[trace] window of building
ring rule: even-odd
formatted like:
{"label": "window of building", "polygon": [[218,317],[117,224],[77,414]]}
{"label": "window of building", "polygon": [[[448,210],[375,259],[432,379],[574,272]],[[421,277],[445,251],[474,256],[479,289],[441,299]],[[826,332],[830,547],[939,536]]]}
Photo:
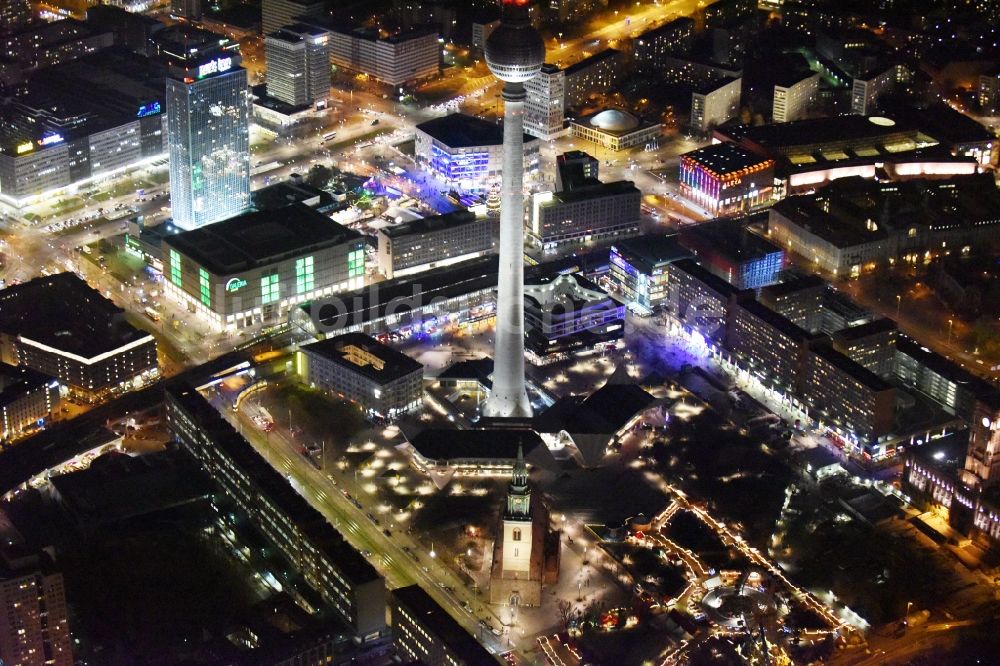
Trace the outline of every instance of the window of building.
{"label": "window of building", "polygon": [[301,294],[311,291],[314,287],[314,261],[312,256],[296,259],[296,293]]}
{"label": "window of building", "polygon": [[261,277],[261,292],[262,304],[267,305],[280,299],[279,280],[279,275],[277,274]]}
{"label": "window of building", "polygon": [[348,269],[349,277],[358,277],[364,275],[365,263],[365,253],[363,249],[359,248],[350,251],[348,255]]}
{"label": "window of building", "polygon": [[182,286],[181,257],[177,250],[171,249],[169,253],[170,255],[170,278],[172,283],[179,287]]}
{"label": "window of building", "polygon": [[209,274],[204,268],[199,268],[199,276],[200,298],[202,303],[211,308],[211,290]]}
{"label": "window of building", "polygon": [[515,541],[520,541],[521,539],[521,532],[520,528],[514,528],[512,532],[512,540]]}

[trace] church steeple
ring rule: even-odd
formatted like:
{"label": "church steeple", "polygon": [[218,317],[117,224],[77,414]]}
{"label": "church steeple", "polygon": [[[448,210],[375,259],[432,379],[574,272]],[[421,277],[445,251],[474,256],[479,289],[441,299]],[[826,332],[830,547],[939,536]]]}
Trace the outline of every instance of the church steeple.
{"label": "church steeple", "polygon": [[507,506],[507,517],[514,518],[527,518],[530,514],[530,491],[527,468],[524,459],[522,446],[519,442],[517,457],[513,468],[511,482],[508,487]]}

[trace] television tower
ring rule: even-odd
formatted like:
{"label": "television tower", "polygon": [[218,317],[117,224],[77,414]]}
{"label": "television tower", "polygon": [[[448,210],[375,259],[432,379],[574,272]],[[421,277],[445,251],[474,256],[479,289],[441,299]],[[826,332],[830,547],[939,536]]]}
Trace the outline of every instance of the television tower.
{"label": "television tower", "polygon": [[529,0],[503,0],[501,23],[490,35],[485,46],[485,59],[492,74],[504,83],[502,95],[504,102],[503,131],[502,188],[496,328],[492,390],[484,406],[483,415],[489,417],[529,417],[533,414],[526,390],[524,364],[523,245],[524,204],[523,187],[523,112],[526,95],[524,83],[538,74],[544,62],[545,50],[541,37],[530,23],[528,12]]}

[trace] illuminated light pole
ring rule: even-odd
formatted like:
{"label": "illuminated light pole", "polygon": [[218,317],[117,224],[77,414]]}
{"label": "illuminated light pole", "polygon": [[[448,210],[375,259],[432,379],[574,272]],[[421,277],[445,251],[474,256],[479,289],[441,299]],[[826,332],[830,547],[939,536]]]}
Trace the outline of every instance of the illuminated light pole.
{"label": "illuminated light pole", "polygon": [[538,32],[531,26],[528,13],[528,0],[504,0],[500,26],[492,32],[485,46],[486,62],[493,75],[504,84],[502,93],[504,105],[502,199],[500,218],[500,234],[496,328],[492,390],[482,412],[487,417],[531,417],[532,411],[525,386],[523,281],[524,261],[523,109],[526,98],[524,83],[538,74],[544,61],[545,51],[544,44]]}

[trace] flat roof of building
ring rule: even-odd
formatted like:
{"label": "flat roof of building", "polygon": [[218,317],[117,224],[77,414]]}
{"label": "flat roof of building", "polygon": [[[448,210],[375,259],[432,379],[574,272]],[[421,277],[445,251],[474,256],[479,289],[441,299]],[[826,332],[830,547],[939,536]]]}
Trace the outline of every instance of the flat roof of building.
{"label": "flat roof of building", "polygon": [[600,182],[575,186],[569,190],[564,190],[553,194],[554,199],[567,203],[597,199],[608,196],[617,196],[627,194],[641,194],[640,190],[636,187],[632,181],[614,181],[610,182]]}
{"label": "flat roof of building", "polygon": [[695,21],[688,17],[679,17],[656,28],[654,28],[639,35],[638,39],[643,40],[649,40],[657,38],[661,36],[671,36],[678,30],[689,29],[693,30],[695,26]]}
{"label": "flat roof of building", "polygon": [[826,212],[810,195],[800,197],[790,197],[776,203],[772,208],[797,226],[839,248],[851,247],[885,240],[889,237],[887,231],[880,226],[876,228],[869,228],[865,223]]}
{"label": "flat roof of building", "polygon": [[547,454],[548,450],[538,433],[531,429],[523,428],[467,429],[428,428],[423,430],[410,439],[410,443],[423,458],[436,461],[465,460],[481,460],[485,461],[502,460],[515,461],[520,447],[527,462],[533,462],[534,453],[539,447]]}
{"label": "flat roof of building", "polygon": [[0,122],[0,149],[13,156],[27,156],[50,147],[41,145],[41,140],[52,136],[53,146],[63,146],[71,140],[133,122],[140,116],[151,117],[165,114],[164,79],[150,65],[149,60],[123,47],[112,47],[76,60],[59,64],[36,71],[27,83],[0,104],[0,114],[6,122]]}
{"label": "flat roof of building", "polygon": [[423,367],[419,362],[363,333],[354,332],[343,334],[316,342],[301,346],[300,351],[319,356],[351,372],[363,375],[382,385],[387,384],[414,373],[422,371]]}
{"label": "flat roof of building", "polygon": [[896,322],[891,319],[884,317],[880,317],[871,321],[859,325],[846,328],[836,332],[834,336],[835,339],[846,342],[863,339],[873,335],[891,332],[898,330]]}
{"label": "flat roof of building", "polygon": [[724,297],[728,297],[740,291],[725,279],[719,277],[702,266],[694,258],[686,257],[672,263],[672,267],[681,270],[699,281],[717,293]]}
{"label": "flat roof of building", "polygon": [[[462,663],[476,666],[496,663],[496,659],[470,634],[460,625],[417,584],[392,590],[391,594],[397,601],[415,615],[414,620],[424,627],[439,641],[445,645],[453,656]],[[399,622],[395,619],[394,624]]]}
{"label": "flat roof of building", "polygon": [[57,380],[49,376],[26,367],[14,367],[4,364],[0,364],[0,408],[19,399],[25,395],[51,383],[58,384]]}
{"label": "flat roof of building", "polygon": [[739,221],[725,218],[722,218],[684,227],[680,233],[680,239],[684,245],[699,252],[709,251],[721,255],[738,262],[760,259],[776,253],[783,252],[782,248],[762,237],[752,233]]}
{"label": "flat roof of building", "polygon": [[347,228],[305,205],[297,203],[281,208],[247,213],[197,229],[183,232],[163,238],[165,243],[215,275],[227,275],[269,265],[279,261],[329,247],[360,240],[363,236],[358,232]]}
{"label": "flat roof of building", "polygon": [[925,367],[948,380],[967,388],[977,397],[989,397],[996,394],[997,389],[989,382],[971,373],[957,364],[924,346],[902,333],[897,340],[896,347],[897,353],[901,353],[912,358]]}
{"label": "flat roof of building", "polygon": [[103,524],[180,506],[189,502],[209,497],[213,489],[211,481],[203,472],[194,458],[176,448],[135,456],[119,451],[110,451],[95,458],[87,468],[69,473],[56,475],[51,480],[62,501],[79,520]]}
{"label": "flat roof of building", "polygon": [[819,288],[825,290],[828,286],[825,280],[814,274],[809,274],[805,275],[798,275],[785,281],[763,287],[761,293],[771,298],[778,298],[806,290],[810,290]]}
{"label": "flat roof of building", "polygon": [[485,357],[481,358],[465,360],[456,362],[450,365],[441,372],[437,377],[438,380],[477,380],[485,386],[490,388],[491,384],[490,377],[493,371],[494,365],[494,360],[490,357]]}
{"label": "flat roof of building", "polygon": [[[485,146],[498,146],[503,144],[503,128],[502,124],[492,122],[470,115],[459,113],[456,113],[429,120],[416,125],[417,130],[424,132],[436,140],[451,148],[465,148]],[[537,141],[536,137],[524,134],[524,142]]]}
{"label": "flat roof of building", "polygon": [[992,142],[997,139],[989,129],[977,121],[942,102],[931,105],[923,109],[903,108],[893,112],[893,117],[920,127],[928,134],[939,140],[952,144]]}
{"label": "flat roof of building", "polygon": [[603,61],[621,56],[622,52],[616,49],[609,48],[601,51],[580,61],[565,68],[564,70],[567,77],[574,75],[587,68]]}
{"label": "flat roof of building", "polygon": [[284,208],[292,203],[304,203],[310,200],[318,200],[317,208],[334,205],[334,200],[331,194],[323,189],[317,188],[302,181],[288,180],[275,183],[266,187],[255,190],[250,194],[254,207],[260,210],[268,210]]}
{"label": "flat roof of building", "polygon": [[469,210],[459,210],[448,213],[422,218],[385,227],[378,231],[390,238],[399,238],[405,236],[440,231],[468,224],[477,221],[477,216]]}
{"label": "flat roof of building", "polygon": [[613,247],[631,262],[642,262],[652,269],[690,256],[690,252],[680,244],[678,233],[670,234],[651,234],[614,242]]}
{"label": "flat roof of building", "polygon": [[722,176],[760,165],[766,166],[771,160],[751,152],[731,143],[720,143],[712,145],[683,154],[680,158],[690,160],[716,176]]}
{"label": "flat roof of building", "polygon": [[811,349],[813,353],[841,371],[848,375],[872,391],[884,391],[894,388],[890,384],[874,373],[842,353],[838,351],[828,344],[818,344]]}
{"label": "flat roof of building", "polygon": [[927,441],[920,445],[907,447],[906,456],[918,461],[927,467],[955,475],[955,480],[958,481],[958,473],[963,470],[968,447],[969,429],[959,429],[942,437]]}
{"label": "flat roof of building", "polygon": [[[366,287],[340,295],[332,313],[327,315],[324,300],[303,304],[302,309],[308,314],[313,307],[319,310],[315,315],[323,326],[338,323],[338,328],[346,328],[384,317],[390,304],[394,304],[393,314],[404,315],[414,306],[413,294],[420,294],[420,302],[427,305],[434,298],[450,299],[486,289],[496,289],[499,260],[496,255],[489,255],[444,268],[427,271],[419,274],[380,282],[377,290]],[[351,308],[346,312],[342,311],[345,307]]]}
{"label": "flat roof of building", "polygon": [[373,42],[383,42],[393,44],[397,44],[429,35],[439,35],[437,29],[428,27],[412,27],[388,33],[382,30],[356,27],[348,27],[333,25],[329,27],[332,32],[343,34]]}
{"label": "flat roof of building", "polygon": [[883,117],[855,115],[841,115],[829,117],[803,120],[757,126],[741,125],[716,131],[733,141],[739,142],[745,139],[766,149],[781,152],[797,146],[806,146],[831,143],[842,143],[859,140],[879,141],[896,134],[903,133],[916,135],[919,128],[908,122]]}
{"label": "flat roof of building", "polygon": [[735,82],[740,82],[742,86],[742,76],[729,76],[719,74],[704,81],[700,81],[691,86],[691,91],[696,94],[707,95]]}
{"label": "flat roof of building", "polygon": [[750,299],[740,303],[739,308],[744,311],[763,321],[780,332],[791,340],[801,341],[814,339],[821,336],[814,335],[803,329],[784,316],[772,310],[758,301]]}
{"label": "flat roof of building", "polygon": [[268,38],[273,38],[295,44],[300,42],[307,37],[321,37],[327,35],[329,31],[317,26],[299,22],[286,25],[267,35]]}
{"label": "flat roof of building", "polygon": [[91,359],[105,353],[113,352],[129,344],[154,339],[149,334],[128,324],[123,317],[124,311],[91,287],[74,273],[66,272],[38,278],[0,290],[0,331],[21,337],[85,359]]}
{"label": "flat roof of building", "polygon": [[210,31],[192,25],[188,23],[177,23],[158,32],[151,39],[161,53],[176,57],[182,60],[203,58],[205,53],[225,48],[230,40]]}
{"label": "flat roof of building", "polygon": [[354,584],[361,584],[377,580],[380,576],[358,551],[345,541],[339,532],[291,486],[284,476],[275,470],[218,412],[210,403],[189,384],[171,382],[167,387],[167,394],[197,421],[197,425],[226,456],[250,479],[256,492],[273,504]]}

